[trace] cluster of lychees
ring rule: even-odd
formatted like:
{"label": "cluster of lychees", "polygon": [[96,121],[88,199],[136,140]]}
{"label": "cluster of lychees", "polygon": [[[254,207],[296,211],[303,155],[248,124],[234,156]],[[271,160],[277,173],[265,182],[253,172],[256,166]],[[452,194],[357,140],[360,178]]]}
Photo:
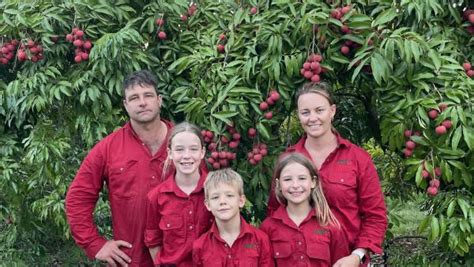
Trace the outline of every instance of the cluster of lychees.
{"label": "cluster of lychees", "polygon": [[236,160],[236,153],[228,151],[226,151],[224,147],[227,146],[231,149],[236,149],[240,143],[241,136],[233,126],[227,126],[227,130],[231,139],[226,135],[220,136],[221,150],[218,150],[218,146],[214,139],[215,136],[213,132],[209,130],[202,130],[201,134],[202,134],[205,143],[208,143],[207,148],[211,153],[210,157],[207,158],[207,162],[212,165],[213,169],[218,169],[230,166],[231,160]]}
{"label": "cluster of lychees", "polygon": [[323,71],[323,68],[321,67],[321,63],[323,59],[321,55],[317,54],[311,54],[307,59],[300,70],[300,74],[308,80],[312,82],[318,83],[321,79],[320,75]]}
{"label": "cluster of lychees", "polygon": [[25,61],[29,60],[33,62],[36,62],[43,59],[43,49],[41,45],[30,39],[28,39],[26,43],[21,43],[17,53],[17,57],[19,61]]}
{"label": "cluster of lychees", "polygon": [[466,27],[467,31],[472,35],[474,35],[474,9],[468,9],[463,12],[463,16],[464,20],[470,23],[470,25]]}
{"label": "cluster of lychees", "polygon": [[19,42],[19,41],[14,39],[8,42],[6,42],[1,46],[0,51],[0,63],[1,65],[5,65],[9,63],[14,57],[14,54],[16,49]]}
{"label": "cluster of lychees", "polygon": [[247,157],[247,159],[251,165],[255,165],[259,163],[258,162],[262,161],[264,157],[268,154],[267,145],[262,143],[256,143],[258,144],[254,144],[253,147],[252,151],[248,152]]}
{"label": "cluster of lychees", "polygon": [[[448,130],[452,127],[452,122],[448,119],[445,120],[435,128],[435,133],[438,135],[442,135],[446,134]],[[438,105],[439,111],[436,109],[431,109],[428,113],[428,117],[433,120],[435,120],[439,115],[441,113],[448,108],[448,105],[445,103],[441,103]]]}
{"label": "cluster of lychees", "polygon": [[77,64],[83,61],[87,61],[89,58],[90,49],[92,48],[92,42],[89,40],[85,38],[85,34],[83,30],[77,27],[74,27],[70,33],[66,35],[66,41],[70,42],[74,45],[75,49],[75,53],[74,60]]}
{"label": "cluster of lychees", "polygon": [[429,186],[427,189],[427,193],[429,196],[433,196],[437,195],[439,187],[440,187],[440,182],[439,178],[441,177],[442,173],[441,168],[439,167],[435,167],[434,170],[434,176],[433,178],[431,173],[427,170],[425,165],[423,165],[422,176],[425,179],[430,180],[429,182]]}
{"label": "cluster of lychees", "polygon": [[352,49],[353,50],[359,48],[360,46],[359,44],[355,43],[350,40],[346,40],[343,45],[342,45],[340,50],[343,55],[348,56]]}
{"label": "cluster of lychees", "polygon": [[[267,99],[259,104],[259,108],[261,111],[265,111],[269,109],[269,107],[275,105],[275,104],[280,98],[280,94],[275,90],[271,90]],[[272,119],[273,115],[274,114],[270,111],[269,111],[264,114],[264,118],[268,119],[268,120]]]}
{"label": "cluster of lychees", "polygon": [[219,53],[225,53],[225,47],[226,39],[226,35],[223,33],[219,35],[219,40],[216,48]]}
{"label": "cluster of lychees", "polygon": [[470,63],[466,61],[467,62],[463,63],[463,67],[465,71],[466,74],[471,78],[473,78],[474,76],[474,69],[472,67],[471,63]]}

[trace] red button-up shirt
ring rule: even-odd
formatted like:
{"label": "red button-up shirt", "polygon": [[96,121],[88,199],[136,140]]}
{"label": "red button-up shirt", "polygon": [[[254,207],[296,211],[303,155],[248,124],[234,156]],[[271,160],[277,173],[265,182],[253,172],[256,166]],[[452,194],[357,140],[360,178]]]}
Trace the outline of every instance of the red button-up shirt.
{"label": "red button-up shirt", "polygon": [[[137,136],[128,122],[126,125],[106,137],[93,147],[83,162],[77,174],[68,191],[66,198],[66,213],[73,237],[78,245],[84,248],[89,258],[93,259],[102,246],[106,243],[106,239],[100,236],[93,220],[93,212],[101,190],[105,181],[107,185],[112,216],[113,239],[118,240],[123,240],[132,244],[132,249],[120,247],[133,260],[128,266],[153,266],[151,258],[143,242],[143,233],[145,225],[146,201],[146,194],[161,182],[163,164],[167,156],[167,141],[163,142],[156,154],[152,155],[147,147]],[[165,120],[169,135],[172,124]]]}
{"label": "red button-up shirt", "polygon": [[177,185],[173,176],[169,178],[150,192],[148,196],[147,220],[145,231],[145,245],[150,248],[160,246],[161,248],[155,259],[155,264],[173,264],[177,266],[192,266],[192,245],[195,240],[204,233],[208,231],[214,218],[204,205],[204,193],[203,184],[208,174],[201,169],[201,176],[194,191],[189,195],[183,192]]}
{"label": "red button-up shirt", "polygon": [[193,262],[194,266],[213,267],[263,267],[274,266],[269,238],[264,232],[250,225],[241,216],[241,227],[240,234],[230,248],[222,238],[221,238],[216,224],[214,223],[211,229],[194,242],[193,247]]}
{"label": "red button-up shirt", "polygon": [[[346,232],[349,242],[350,249],[361,248],[366,248],[375,253],[382,253],[382,244],[387,226],[387,222],[386,209],[379,179],[374,165],[369,155],[366,151],[343,138],[336,132],[338,146],[326,159],[320,167],[319,174],[324,192],[330,208],[341,224]],[[309,152],[304,147],[306,136],[304,136],[298,143],[293,146],[288,148],[286,152],[299,152],[311,159]],[[279,205],[274,194],[274,179],[268,205],[270,215]]]}
{"label": "red button-up shirt", "polygon": [[307,216],[298,227],[289,217],[285,206],[280,206],[269,218],[265,219],[260,228],[269,235],[273,250],[273,256],[278,266],[291,266],[295,267],[304,266],[310,266],[314,267],[331,266],[339,259],[346,256],[350,253],[345,233],[342,228],[338,228],[334,226],[329,226],[321,227],[317,220],[315,209],[312,209]]}

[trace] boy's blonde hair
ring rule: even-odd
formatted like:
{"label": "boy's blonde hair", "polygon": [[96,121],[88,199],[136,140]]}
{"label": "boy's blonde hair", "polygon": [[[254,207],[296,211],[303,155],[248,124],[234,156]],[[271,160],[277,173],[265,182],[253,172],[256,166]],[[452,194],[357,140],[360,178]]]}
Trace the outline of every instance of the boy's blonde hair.
{"label": "boy's blonde hair", "polygon": [[209,191],[211,187],[216,187],[222,183],[232,185],[237,187],[239,195],[244,195],[244,191],[243,180],[241,176],[235,171],[229,168],[227,168],[209,172],[206,179],[204,183],[205,199],[208,199],[209,195]]}

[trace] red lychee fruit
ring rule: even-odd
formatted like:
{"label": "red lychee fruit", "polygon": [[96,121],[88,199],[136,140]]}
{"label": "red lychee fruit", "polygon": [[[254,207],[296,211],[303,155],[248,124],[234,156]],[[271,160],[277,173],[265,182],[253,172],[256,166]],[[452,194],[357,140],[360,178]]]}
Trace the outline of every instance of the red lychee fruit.
{"label": "red lychee fruit", "polygon": [[410,130],[405,130],[404,132],[404,136],[408,138],[411,136],[412,136],[412,131]]}
{"label": "red lychee fruit", "polygon": [[407,141],[406,144],[406,148],[411,149],[409,150],[413,150],[416,146],[416,143],[410,140],[411,141]]}
{"label": "red lychee fruit", "polygon": [[433,196],[437,195],[438,191],[439,190],[435,187],[430,187],[432,186],[428,187],[427,192],[427,193],[429,196]]}
{"label": "red lychee fruit", "polygon": [[163,26],[165,22],[163,18],[158,18],[157,20],[156,18],[155,24],[158,26]]}
{"label": "red lychee fruit", "polygon": [[217,51],[220,53],[224,53],[225,51],[225,46],[221,44],[217,45]]}
{"label": "red lychee fruit", "polygon": [[440,184],[440,181],[438,179],[434,179],[430,181],[430,186],[432,187],[439,188]]}
{"label": "red lychee fruit", "polygon": [[273,115],[271,111],[264,114],[264,116],[265,118],[269,120],[272,119]]}
{"label": "red lychee fruit", "polygon": [[350,50],[351,49],[347,46],[343,45],[341,48],[341,53],[345,55],[349,54]]}
{"label": "red lychee fruit", "polygon": [[268,109],[269,105],[265,102],[261,102],[259,106],[260,110],[263,111],[267,109]]}
{"label": "red lychee fruit", "polygon": [[442,125],[446,127],[446,129],[450,129],[452,126],[452,122],[449,120],[444,120],[442,123]]}
{"label": "red lychee fruit", "polygon": [[428,113],[429,118],[433,120],[437,118],[439,114],[439,112],[437,110],[433,109],[431,109]]}
{"label": "red lychee fruit", "polygon": [[470,70],[472,66],[471,65],[469,62],[465,62],[464,64],[463,62],[463,67],[466,72]]}
{"label": "red lychee fruit", "polygon": [[161,40],[165,40],[167,38],[167,34],[163,31],[160,31],[158,34],[158,38]]}
{"label": "red lychee fruit", "polygon": [[442,135],[447,133],[447,128],[443,125],[439,125],[441,126],[437,126],[435,129],[436,134],[438,135]]}

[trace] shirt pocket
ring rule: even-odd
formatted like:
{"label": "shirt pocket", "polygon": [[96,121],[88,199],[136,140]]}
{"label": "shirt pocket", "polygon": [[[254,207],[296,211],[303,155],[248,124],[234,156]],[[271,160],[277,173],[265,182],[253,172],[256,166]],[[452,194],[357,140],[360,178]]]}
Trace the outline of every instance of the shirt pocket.
{"label": "shirt pocket", "polygon": [[239,262],[238,266],[243,267],[258,267],[259,257],[259,252],[257,249],[257,247],[254,248],[256,249],[246,249],[244,254],[239,256]]}
{"label": "shirt pocket", "polygon": [[314,242],[308,242],[307,245],[307,254],[308,256],[311,260],[311,262],[316,262],[323,263],[328,266],[330,266],[330,251],[329,244],[322,242],[316,242],[312,241]]}
{"label": "shirt pocket", "polygon": [[292,252],[291,250],[291,246],[288,242],[276,241],[272,241],[273,255],[273,256],[277,261],[281,259],[285,259],[291,256]]}
{"label": "shirt pocket", "polygon": [[109,188],[110,194],[115,197],[123,199],[127,199],[135,196],[137,191],[136,192],[137,161],[138,160],[130,160],[125,162],[120,163],[116,163],[110,167],[109,184]]}
{"label": "shirt pocket", "polygon": [[183,217],[179,215],[166,215],[161,218],[159,223],[159,227],[163,234],[163,245],[171,249],[173,248],[178,249],[182,249],[182,247],[177,245],[179,244],[181,245],[185,243],[185,231],[184,226]]}
{"label": "shirt pocket", "polygon": [[330,206],[335,206],[334,203],[337,203],[337,206],[341,206],[354,205],[357,201],[357,181],[355,173],[351,172],[332,172],[328,177],[325,184],[323,183],[324,192]]}

